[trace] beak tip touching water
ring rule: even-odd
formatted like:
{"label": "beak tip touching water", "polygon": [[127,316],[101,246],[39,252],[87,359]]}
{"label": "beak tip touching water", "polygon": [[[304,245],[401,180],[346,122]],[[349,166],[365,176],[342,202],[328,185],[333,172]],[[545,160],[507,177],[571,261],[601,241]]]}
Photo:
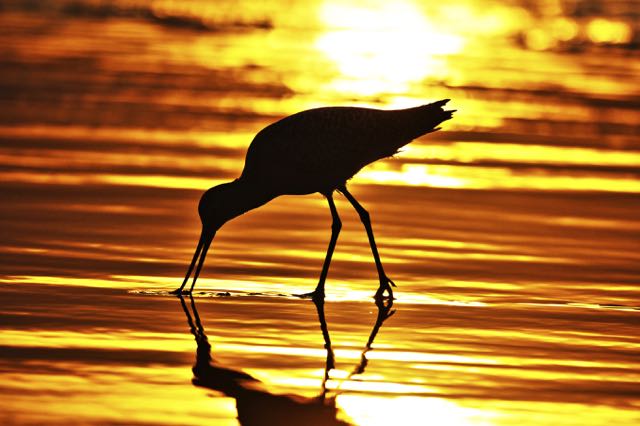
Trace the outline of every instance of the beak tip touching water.
{"label": "beak tip touching water", "polygon": [[[185,294],[190,294],[195,286],[198,276],[199,276],[205,260],[208,250],[217,230],[210,227],[203,227],[199,241],[193,257],[182,284],[179,288],[171,292],[171,293],[179,296]],[[197,267],[193,279],[192,284],[189,290],[183,290],[190,277],[197,262]]]}

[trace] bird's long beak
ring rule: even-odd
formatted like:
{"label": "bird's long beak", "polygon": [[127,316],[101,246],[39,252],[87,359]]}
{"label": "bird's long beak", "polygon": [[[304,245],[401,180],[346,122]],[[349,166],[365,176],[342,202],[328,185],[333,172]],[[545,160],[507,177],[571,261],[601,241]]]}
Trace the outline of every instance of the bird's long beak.
{"label": "bird's long beak", "polygon": [[204,263],[205,258],[211,243],[215,235],[216,231],[215,229],[207,227],[203,227],[199,241],[192,260],[186,275],[178,293],[180,293],[188,281],[196,263],[198,263],[191,287],[190,291],[193,290]]}

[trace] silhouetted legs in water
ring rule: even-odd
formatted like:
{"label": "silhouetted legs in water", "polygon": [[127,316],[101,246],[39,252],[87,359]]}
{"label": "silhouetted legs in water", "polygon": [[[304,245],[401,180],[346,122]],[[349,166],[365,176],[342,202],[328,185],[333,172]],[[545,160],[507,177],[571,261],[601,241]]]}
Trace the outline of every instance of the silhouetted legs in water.
{"label": "silhouetted legs in water", "polygon": [[337,241],[342,225],[341,220],[339,216],[334,202],[332,193],[326,194],[332,217],[331,236],[329,244],[323,265],[318,284],[314,292],[302,295],[304,297],[312,296],[317,308],[319,302],[323,302],[325,294],[324,290],[324,286],[333,254]]}
{"label": "silhouetted legs in water", "polygon": [[375,295],[376,300],[383,297],[385,291],[387,291],[389,299],[393,299],[393,292],[391,286],[395,286],[394,282],[386,276],[380,258],[375,241],[371,224],[369,213],[359,203],[347,189],[345,185],[337,189],[342,192],[356,210],[365,228],[374,258],[380,281],[380,285]]}
{"label": "silhouetted legs in water", "polygon": [[[344,185],[337,189],[345,195],[357,212],[365,228],[376,266],[379,277],[380,283],[379,287],[375,294],[376,299],[383,298],[386,290],[389,298],[393,298],[392,286],[396,285],[391,279],[387,277],[384,271],[377,248],[371,224],[369,213],[359,203],[347,189]],[[316,301],[324,298],[325,294],[324,287],[332,257],[342,225],[342,223],[336,208],[332,193],[325,194],[327,199],[332,217],[331,236],[319,280],[315,290],[311,293],[303,294],[299,296],[306,297],[311,297]],[[204,227],[192,260],[182,285],[177,289],[171,292],[173,294],[191,294],[202,268],[208,249],[216,232],[205,232]],[[183,290],[194,268],[197,261],[197,265],[191,286],[188,291]]]}
{"label": "silhouetted legs in water", "polygon": [[[380,285],[375,295],[375,299],[382,299],[386,290],[390,299],[393,299],[393,295],[392,286],[396,285],[391,279],[387,277],[384,271],[377,248],[374,237],[369,214],[359,203],[347,189],[345,185],[337,189],[344,194],[357,212],[365,228],[375,262],[379,277]],[[317,287],[312,293],[302,294],[301,297],[312,297],[315,302],[324,298],[325,293],[324,287],[332,257],[342,225],[331,193],[325,195],[328,201],[332,217],[332,232],[331,237]]]}

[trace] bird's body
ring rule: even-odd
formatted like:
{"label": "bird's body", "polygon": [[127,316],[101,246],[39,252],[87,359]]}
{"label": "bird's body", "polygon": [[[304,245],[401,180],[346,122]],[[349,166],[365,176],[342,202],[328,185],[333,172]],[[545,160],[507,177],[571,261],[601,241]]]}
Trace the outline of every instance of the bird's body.
{"label": "bird's body", "polygon": [[277,195],[291,194],[330,193],[343,184],[365,166],[380,159],[393,155],[403,146],[423,134],[433,130],[436,125],[450,117],[449,113],[442,111],[440,102],[415,108],[400,110],[385,110],[351,107],[329,107],[313,109],[294,114],[268,126],[258,133],[248,149],[244,168],[240,179],[253,180],[265,186],[265,189]]}
{"label": "bird's body", "polygon": [[202,235],[186,277],[182,285],[176,292],[181,293],[198,259],[200,259],[191,288],[195,285],[208,248],[216,232],[224,223],[281,195],[300,195],[318,192],[327,197],[333,218],[332,235],[319,283],[313,296],[324,296],[324,283],[341,224],[332,196],[335,190],[342,192],[358,212],[367,232],[380,278],[380,287],[376,296],[381,297],[385,289],[392,296],[390,284],[394,284],[385,275],[379,258],[367,212],[346,189],[346,182],[365,166],[380,159],[394,155],[399,149],[421,135],[437,130],[436,125],[451,118],[453,111],[446,111],[441,108],[449,100],[443,100],[434,103],[413,108],[398,110],[385,110],[351,107],[329,107],[307,110],[287,117],[266,127],[258,133],[248,148],[244,168],[240,177],[234,181],[214,187],[205,192],[199,204],[199,212],[203,227]]}

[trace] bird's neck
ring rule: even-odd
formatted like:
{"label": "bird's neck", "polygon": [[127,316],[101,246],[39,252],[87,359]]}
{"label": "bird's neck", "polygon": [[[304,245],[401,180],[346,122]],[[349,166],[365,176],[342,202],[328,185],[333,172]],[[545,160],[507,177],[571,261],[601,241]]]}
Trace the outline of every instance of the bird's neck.
{"label": "bird's neck", "polygon": [[257,183],[243,179],[237,179],[227,184],[227,187],[229,196],[233,200],[228,204],[234,206],[231,212],[228,212],[232,215],[226,220],[229,220],[241,215],[251,210],[261,206],[272,200],[276,196]]}

